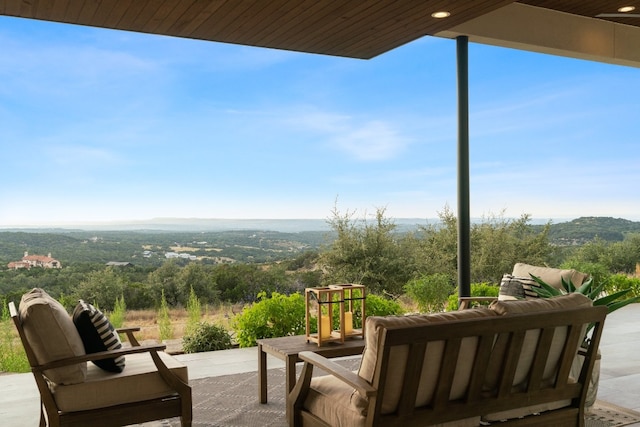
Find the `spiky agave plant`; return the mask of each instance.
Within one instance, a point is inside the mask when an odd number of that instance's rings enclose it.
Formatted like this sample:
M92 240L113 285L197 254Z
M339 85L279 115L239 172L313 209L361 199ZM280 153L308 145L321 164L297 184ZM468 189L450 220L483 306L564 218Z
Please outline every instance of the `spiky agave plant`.
M533 279L540 285L540 288L532 287L539 297L548 298L563 295L570 293L579 293L584 295L592 300L594 306L606 306L609 314L616 310L632 303L640 302L640 296L636 296L623 298L633 290L631 289L624 289L611 294L604 294L605 282L595 287L593 278L590 278L577 288L570 280L561 279L563 289L558 289L544 282L540 277L530 274ZM594 326L592 323L587 329L585 339L588 343L588 333Z

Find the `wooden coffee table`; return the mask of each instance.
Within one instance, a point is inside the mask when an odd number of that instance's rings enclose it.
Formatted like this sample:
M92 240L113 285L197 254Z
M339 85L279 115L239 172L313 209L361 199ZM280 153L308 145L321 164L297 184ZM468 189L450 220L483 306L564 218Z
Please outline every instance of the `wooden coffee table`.
M364 339L360 338L356 338L345 340L344 344L334 342L330 342L320 347L315 343L307 343L305 335L300 335L296 336L290 336L257 340L258 348L258 364L259 398L260 403L267 403L267 353L272 355L285 362L286 370L286 391L287 395L292 391L296 381L296 363L302 360L298 358L298 354L303 351L311 351L328 358L357 355L362 353L364 348Z

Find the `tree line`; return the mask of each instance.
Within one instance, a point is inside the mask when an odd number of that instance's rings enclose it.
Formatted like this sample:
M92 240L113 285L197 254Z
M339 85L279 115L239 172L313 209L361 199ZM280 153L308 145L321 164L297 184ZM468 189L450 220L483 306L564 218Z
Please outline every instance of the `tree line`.
M439 288L438 299L455 292L457 276L457 217L445 206L436 224L418 227L415 231L399 232L392 218L388 217L384 209L378 209L372 218L359 218L351 211L341 212L335 207L328 221L333 238L320 246L278 261L259 263L213 264L167 260L159 266L106 267L95 263L76 263L58 270L32 269L0 272L0 298L17 301L23 293L34 287L42 287L55 297L73 306L79 297L92 302L106 310L111 310L119 297L124 297L128 309L158 308L163 293L169 306L185 307L192 289L203 304L221 302L244 303L255 302L260 292L291 294L306 288L336 283L358 283L366 285L370 292L394 298L416 295L419 286L422 293ZM493 215L471 224L471 282L498 285L503 274L509 273L517 262L565 268L576 268L606 282L614 273L633 274L640 259L640 233L627 233L622 241L610 242L596 238L581 246L561 246L551 243L549 238L550 224L541 227L531 225L528 214L513 220L500 215Z

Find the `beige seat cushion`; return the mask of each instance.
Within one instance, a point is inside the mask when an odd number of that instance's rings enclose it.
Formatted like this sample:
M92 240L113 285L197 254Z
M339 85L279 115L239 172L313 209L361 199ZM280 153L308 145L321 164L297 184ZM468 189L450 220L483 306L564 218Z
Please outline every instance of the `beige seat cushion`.
M127 354L127 363L122 373L113 373L105 371L92 364L88 364L86 381L80 384L66 385L51 384L51 389L59 409L63 411L79 411L163 397L171 393L171 390L161 378L149 353ZM187 367L183 365L174 358L163 352L158 352L161 358L170 370L176 374L183 382L188 383L188 376Z
M354 389L335 377L328 375L326 376L312 378L310 392L304 404L304 408L311 413L333 427L356 427L364 425L367 415L350 403L350 398L355 391ZM436 424L431 427L477 427L480 423L480 417L474 417L465 419L453 421L448 423Z
M39 364L42 364L61 359L85 355L84 345L78 332L70 316L61 304L41 289L35 288L22 296L19 306L19 313L26 338L32 349ZM85 381L87 367L85 362L71 366L47 370L43 373L51 382L62 384L73 384Z
M497 316L494 311L484 308L476 308L466 310L426 315L376 317L367 317L366 324L365 348L359 372L359 376L372 383L379 351L377 338L382 328L399 326L404 327L420 326L426 324L447 322L454 320L480 318ZM395 368L388 371L383 399L381 413L386 414L395 412L399 402L408 354L408 346L399 346L391 349L389 365ZM439 366L444 350L443 342L435 342L428 345L424 361L419 388L416 399L416 406L424 406L430 402L434 393L437 383ZM474 360L477 343L477 338L473 337L463 339L456 375L451 393L451 399L460 398L466 390L472 365ZM354 404L362 410L366 408L368 401L358 393L353 396Z
M571 281L576 286L580 286L588 277L588 275L572 269L562 269L546 267L535 266L523 263L516 263L511 274L516 277L531 278L530 274L540 277L544 282L558 289L563 289L562 284L562 277L567 281Z
M356 390L342 381L331 375L312 378L311 383L310 390L303 407L309 412L334 427L353 427L364 425L367 416L355 406L351 402L352 395Z

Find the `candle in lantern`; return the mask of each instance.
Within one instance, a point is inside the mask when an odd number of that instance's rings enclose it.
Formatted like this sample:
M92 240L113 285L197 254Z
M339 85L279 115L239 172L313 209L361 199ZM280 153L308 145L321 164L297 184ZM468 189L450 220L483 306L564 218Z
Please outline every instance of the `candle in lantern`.
M351 311L347 311L343 314L345 315L344 319L345 323L345 334L351 334L353 331L353 314Z
M330 337L331 335L331 329L330 320L328 316L324 316L326 317L321 317L321 325L320 330L319 332L322 339L326 339Z

